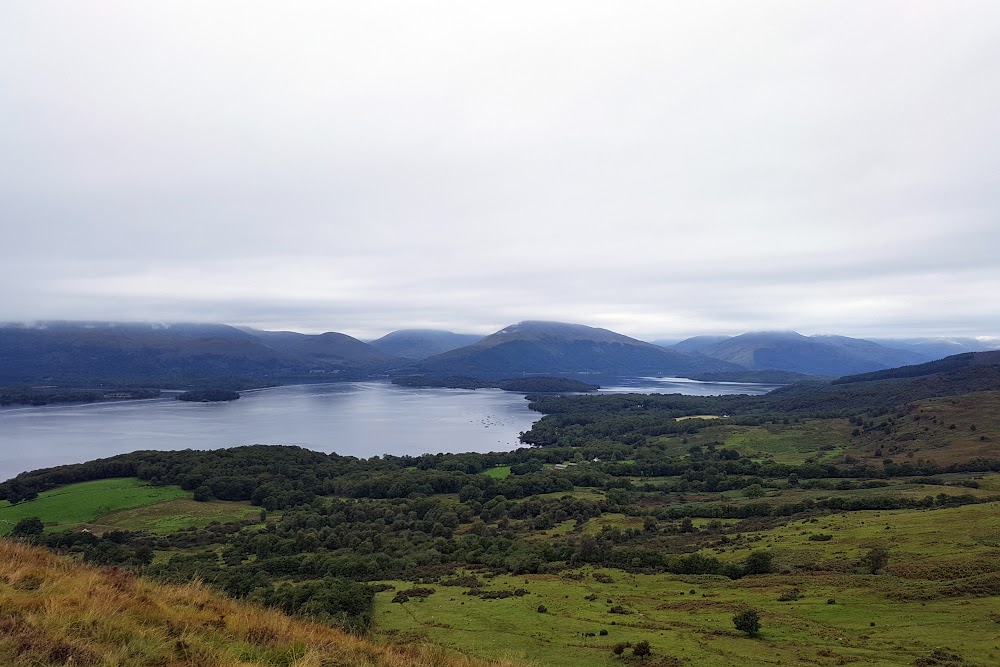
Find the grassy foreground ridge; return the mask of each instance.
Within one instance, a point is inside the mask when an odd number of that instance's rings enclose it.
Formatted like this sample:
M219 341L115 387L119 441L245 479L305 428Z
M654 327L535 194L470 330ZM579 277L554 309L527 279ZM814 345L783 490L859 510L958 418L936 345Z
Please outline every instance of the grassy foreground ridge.
M456 655L439 648L420 645L380 645L324 625L292 618L278 612L236 602L196 582L177 587L147 581L119 568L98 569L39 548L0 539L0 664L10 667L69 665L99 665L109 667L239 667L260 665L302 667L514 667L513 663L489 661Z

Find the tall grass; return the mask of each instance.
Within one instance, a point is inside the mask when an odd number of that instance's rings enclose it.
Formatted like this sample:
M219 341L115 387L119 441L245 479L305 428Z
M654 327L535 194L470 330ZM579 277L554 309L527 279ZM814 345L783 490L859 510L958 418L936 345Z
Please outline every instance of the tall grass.
M87 566L40 548L0 539L0 664L11 667L70 665L98 665L109 667L242 667L259 665L297 667L514 667L514 663L482 660L456 654L428 645L382 645L321 624L292 618L277 612L225 598L197 582L178 587L147 581L117 568L103 569Z

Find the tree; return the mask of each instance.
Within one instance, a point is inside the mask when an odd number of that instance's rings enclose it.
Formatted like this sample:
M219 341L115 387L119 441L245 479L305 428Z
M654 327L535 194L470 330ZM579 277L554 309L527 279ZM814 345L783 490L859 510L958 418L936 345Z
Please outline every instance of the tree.
M637 657L644 658L651 655L651 648L649 642L644 640L637 643L633 648L633 655Z
M871 574L876 574L887 566L889 559L889 550L883 546L874 546L860 559L860 565Z
M756 550L746 557L744 564L744 575L766 574L772 572L773 568L772 561L772 553L768 551Z
M761 627L759 614L755 609L749 608L736 614L733 618L733 623L736 629L747 634L749 636L756 636L760 631Z
M21 538L29 540L33 539L42 535L44 528L42 521L37 517L24 517L17 522L10 534L13 537Z

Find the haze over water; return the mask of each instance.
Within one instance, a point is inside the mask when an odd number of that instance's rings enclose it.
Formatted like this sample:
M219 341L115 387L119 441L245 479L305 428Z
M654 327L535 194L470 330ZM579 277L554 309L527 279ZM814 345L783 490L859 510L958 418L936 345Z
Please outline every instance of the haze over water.
M91 460L137 450L211 449L251 444L286 444L365 458L381 454L418 455L423 453L504 451L519 447L518 436L542 416L530 410L522 394L497 390L410 389L383 382L362 382L287 386L247 392L238 401L226 403L186 403L169 396L152 400L0 409L0 481L24 471ZM700 383L688 380L639 378L624 386L608 387L609 392L629 391L694 394L763 393L773 386Z

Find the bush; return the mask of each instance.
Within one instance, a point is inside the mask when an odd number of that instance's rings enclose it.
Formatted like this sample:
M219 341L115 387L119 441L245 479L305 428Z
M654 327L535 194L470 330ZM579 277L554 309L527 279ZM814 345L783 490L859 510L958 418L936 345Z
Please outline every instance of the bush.
M651 649L650 645L648 641L643 640L639 642L634 646L633 651L633 655L637 657L644 658L651 655Z
M796 588L783 592L776 600L782 602L795 601L801 598L801 592Z
M44 526L41 520L37 517L24 517L16 523L9 536L29 540L39 537L43 534Z
M539 605L537 608L537 613L539 613L543 614L548 612L548 611L547 607L543 605Z
M736 629L747 634L749 636L756 636L760 631L761 627L759 613L754 609L750 608L737 613L733 618L733 623Z
M876 574L887 566L889 559L889 550L885 547L877 546L872 548L861 558L859 565L871 574Z
M771 552L761 550L757 550L748 555L743 564L743 573L746 575L767 574L773 571L773 558Z

